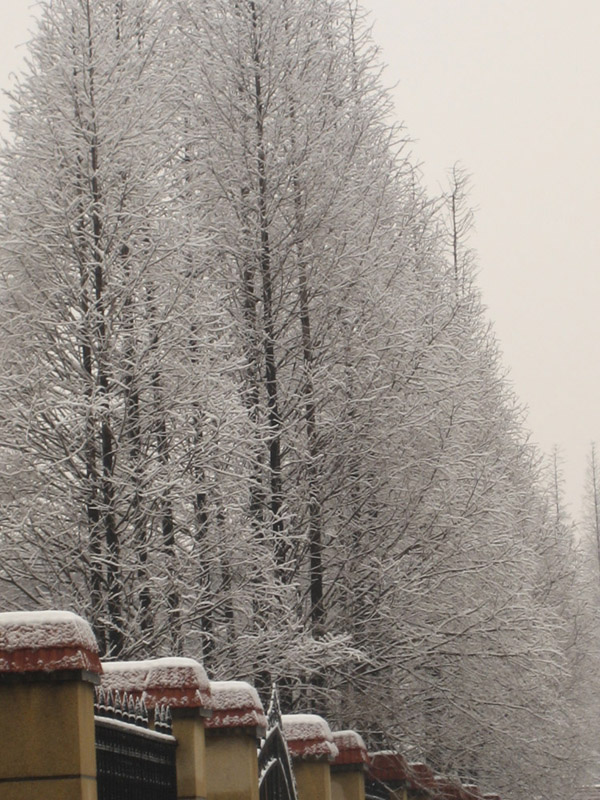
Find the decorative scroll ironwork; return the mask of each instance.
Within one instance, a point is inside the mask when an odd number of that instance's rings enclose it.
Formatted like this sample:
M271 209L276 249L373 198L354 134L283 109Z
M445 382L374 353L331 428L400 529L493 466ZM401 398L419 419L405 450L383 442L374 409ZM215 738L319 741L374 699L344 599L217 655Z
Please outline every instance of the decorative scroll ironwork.
M177 800L175 759L176 741L170 734L170 711L158 707L155 712L155 730L148 730L148 713L143 702L124 695L99 690L96 697L96 713L95 722L98 800Z
M297 793L291 760L282 730L281 714L277 688L274 684L267 714L267 733L259 753L259 786L260 800L297 800Z

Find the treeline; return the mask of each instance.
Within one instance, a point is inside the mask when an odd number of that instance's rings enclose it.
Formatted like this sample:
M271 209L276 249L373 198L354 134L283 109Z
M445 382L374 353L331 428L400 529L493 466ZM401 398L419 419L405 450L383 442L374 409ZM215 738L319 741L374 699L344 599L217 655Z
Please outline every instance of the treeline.
M131 658L185 653L201 659L212 674L281 684L288 706L311 704L339 726L358 727L379 747L390 743L448 773L466 766L469 778L516 798L571 796L581 783L587 721L581 696L591 685L586 616L571 531L539 472L536 453L528 442L474 283L465 177L455 169L446 196L426 196L380 84L377 57L361 12L346 0L56 0L44 3L27 70L12 89L11 140L1 155L0 582L6 608L70 608L91 620L105 657Z

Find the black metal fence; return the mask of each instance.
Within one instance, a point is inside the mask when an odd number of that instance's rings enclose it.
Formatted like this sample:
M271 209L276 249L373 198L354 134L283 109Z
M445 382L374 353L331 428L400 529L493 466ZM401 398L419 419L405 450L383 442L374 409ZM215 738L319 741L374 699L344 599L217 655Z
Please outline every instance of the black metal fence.
M170 734L170 723L167 709L156 709L155 730L148 730L148 713L141 701L134 701L126 696L110 693L103 693L101 689L97 694L95 725L97 769L98 800L177 800L175 759L176 741Z
M148 729L148 711L142 702L122 694L99 689L96 694L95 713L98 800L176 800L176 769L175 754L177 743L171 734L170 713L167 707L154 708L154 730ZM268 730L258 755L260 800L298 800L291 760L283 733L277 692L274 688L268 713Z
M259 775L259 790L260 800L297 800L297 793L291 760L282 730L281 715L276 687L274 686L267 716L268 726L266 737L262 744L258 757Z

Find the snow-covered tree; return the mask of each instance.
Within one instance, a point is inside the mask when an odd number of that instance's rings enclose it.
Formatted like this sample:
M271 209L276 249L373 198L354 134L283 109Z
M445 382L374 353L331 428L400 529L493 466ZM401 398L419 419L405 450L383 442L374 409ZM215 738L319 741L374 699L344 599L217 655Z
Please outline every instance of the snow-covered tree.
M112 656L143 651L151 647L179 651L183 645L182 613L197 617L211 598L192 589L208 551L195 510L196 499L218 468L232 500L225 523L237 528L235 498L246 490L236 476L244 473L243 424L247 418L227 376L227 332L217 299L201 272L202 242L193 242L180 208L170 128L171 107L165 43L171 18L165 2L88 3L63 0L46 8L32 46L29 74L13 89L12 143L3 153L2 220L3 326L2 443L4 453L2 581L15 597L37 605L74 606L91 619L103 650ZM203 465L210 464L213 474L198 476L197 407L213 422L204 435ZM185 256L193 243L197 267L192 271ZM213 370L214 348L221 348L223 363ZM192 344L191 326L201 331Z
M371 40L357 6L344 0L97 0L59 0L45 5L27 73L13 90L12 141L2 155L0 422L0 582L6 604L73 608L91 619L106 656L182 653L203 657L212 674L282 683L285 704L323 710L335 723L364 731L372 745L388 743L514 798L564 794L573 777L578 730L574 687L578 673L576 557L558 493L547 492L476 288L465 177L456 168L446 197L428 199L390 117Z

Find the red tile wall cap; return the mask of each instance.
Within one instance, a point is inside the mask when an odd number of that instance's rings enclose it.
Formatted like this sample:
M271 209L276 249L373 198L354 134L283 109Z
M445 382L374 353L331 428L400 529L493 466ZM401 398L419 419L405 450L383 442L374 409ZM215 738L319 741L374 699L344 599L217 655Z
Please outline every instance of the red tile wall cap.
M339 752L333 763L337 765L348 764L369 764L369 755L365 744L361 736L353 730L333 731L333 740Z
M108 690L130 694L133 698L142 697L149 708L159 705L167 705L171 707L198 707L207 708L210 704L210 685L203 667L196 660L185 658L162 658L138 661L118 662L104 662L103 667L102 687Z
M257 728L262 735L266 730L267 723L262 704L255 688L245 681L210 681L212 716L206 720L205 727L213 729L219 729L245 727Z
M417 762L409 764L409 770L411 774L411 780L417 789L428 791L435 791L436 786L435 781L435 777L433 771L424 763Z
M457 781L451 779L445 776L435 776L436 792L436 796L440 797L443 800L467 800L467 796L461 784Z
M407 761L401 754L391 751L379 751L370 754L370 760L369 773L373 780L385 782L396 782L407 783L409 780L409 770Z
M89 624L75 613L64 611L34 611L32 612L8 612L0 613L0 672L5 673L34 672L51 672L65 670L83 670L97 674L101 673L102 669L99 658L97 643Z
M289 751L292 757L299 758L306 758L325 757L332 762L338 755L338 749L333 740L333 736L326 720L315 714L290 714L282 716L283 733L286 739Z
M146 704L149 708L159 705L165 705L174 708L196 708L211 709L211 700L210 683L202 665L193 659L180 657L167 657L150 661L146 681L144 696Z

